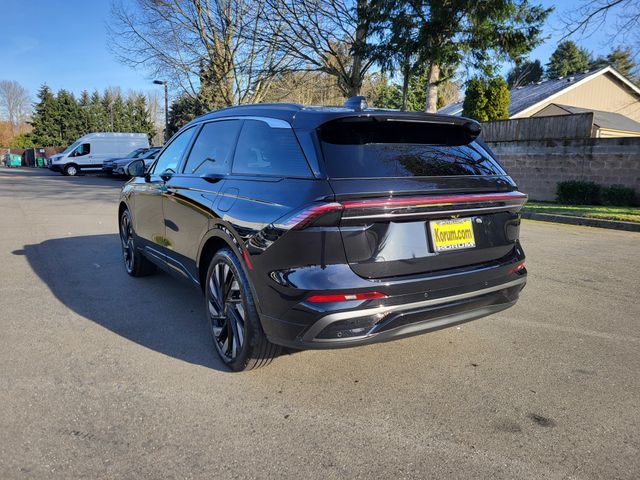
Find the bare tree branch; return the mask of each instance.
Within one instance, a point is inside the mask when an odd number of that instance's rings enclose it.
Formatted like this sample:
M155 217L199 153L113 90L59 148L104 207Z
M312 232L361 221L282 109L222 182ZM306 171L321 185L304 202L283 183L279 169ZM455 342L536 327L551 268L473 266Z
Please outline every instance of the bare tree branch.
M587 35L606 27L607 19L614 15L615 20L613 24L607 28L610 40L621 40L627 43L640 41L639 33L640 27L640 0L587 0L562 19L565 32L560 41L578 33L582 35Z
M323 72L336 77L338 86L345 96L357 95L361 88L365 74L372 65L372 61L366 57L365 46L369 36L369 22L366 12L371 4L370 0L266 0L269 8L269 17L280 19L279 31L269 31L272 40L292 50L292 55L300 62L299 67L302 71L310 69Z
M31 99L26 89L16 81L1 80L0 83L0 118L4 118L10 122L12 135L15 135L18 131L26 122L31 111Z
M151 75L167 77L173 87L178 86L188 94L204 103L207 109L244 102L255 102L262 98L272 79L291 68L294 59L287 50L264 34L268 31L278 32L274 27L278 23L267 17L266 0L136 0L126 5L119 0L114 0L112 7L112 18L109 29L112 40L112 49L119 60L136 68L145 67Z

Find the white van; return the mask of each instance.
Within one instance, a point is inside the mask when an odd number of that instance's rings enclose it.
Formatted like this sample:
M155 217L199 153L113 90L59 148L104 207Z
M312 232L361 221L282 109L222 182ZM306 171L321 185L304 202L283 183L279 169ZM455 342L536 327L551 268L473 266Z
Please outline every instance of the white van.
M51 156L48 161L48 167L52 170L71 176L75 175L81 171L98 171L102 169L103 161L109 158L126 156L130 152L138 148L149 148L148 134L140 133L108 133L98 132L85 135L68 147L60 154Z

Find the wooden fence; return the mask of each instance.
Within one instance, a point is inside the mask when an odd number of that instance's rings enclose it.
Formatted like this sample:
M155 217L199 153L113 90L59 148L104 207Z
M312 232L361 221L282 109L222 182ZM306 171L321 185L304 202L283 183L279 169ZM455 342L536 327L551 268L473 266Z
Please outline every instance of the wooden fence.
M578 114L536 117L489 122L483 123L481 136L484 141L491 142L529 141L538 140L581 139L592 137L592 133L594 112L587 112Z

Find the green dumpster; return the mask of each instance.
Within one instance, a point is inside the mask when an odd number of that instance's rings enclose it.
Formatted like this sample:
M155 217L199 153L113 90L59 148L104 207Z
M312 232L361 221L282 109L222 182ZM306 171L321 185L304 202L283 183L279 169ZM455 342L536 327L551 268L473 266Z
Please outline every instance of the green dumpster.
M41 157L36 157L36 166L42 168L46 166L46 162L45 158Z

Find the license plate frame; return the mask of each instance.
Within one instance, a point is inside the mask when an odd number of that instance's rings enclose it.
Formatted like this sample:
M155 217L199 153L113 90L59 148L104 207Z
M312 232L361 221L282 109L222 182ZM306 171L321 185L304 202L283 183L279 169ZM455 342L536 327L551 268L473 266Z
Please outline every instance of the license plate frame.
M465 218L461 218L441 220L433 220L429 222L429 227L431 240L434 252L441 253L470 249L476 247L475 234L473 227L473 220L470 216Z

